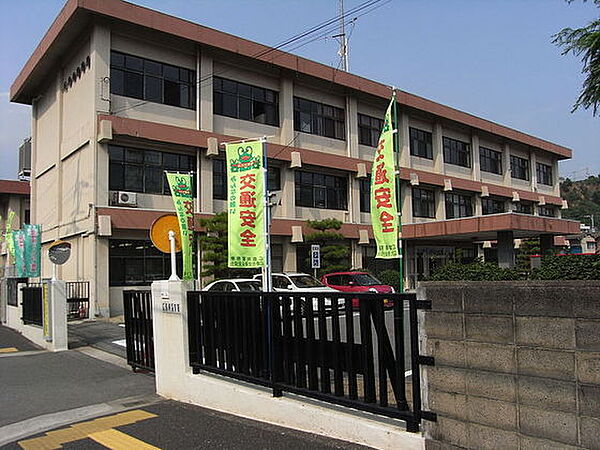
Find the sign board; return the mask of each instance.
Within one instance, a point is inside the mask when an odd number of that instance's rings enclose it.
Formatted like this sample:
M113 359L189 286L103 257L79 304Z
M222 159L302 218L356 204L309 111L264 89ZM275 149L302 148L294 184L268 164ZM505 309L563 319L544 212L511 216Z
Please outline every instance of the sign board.
M320 245L313 244L312 246L311 244L311 268L314 269L318 269L321 267L320 246Z
M48 255L50 260L53 264L60 265L64 264L69 259L71 252L71 245L69 242L61 241L54 241L50 246L48 250Z
M182 250L181 236L179 228L179 221L176 215L172 214L166 214L158 218L152 223L150 231L150 238L154 246L163 253L170 253L170 244L168 235L169 231L175 231L175 251L178 252Z
M181 305L179 302L167 301L163 301L162 304L162 312L166 313L177 314L181 314Z

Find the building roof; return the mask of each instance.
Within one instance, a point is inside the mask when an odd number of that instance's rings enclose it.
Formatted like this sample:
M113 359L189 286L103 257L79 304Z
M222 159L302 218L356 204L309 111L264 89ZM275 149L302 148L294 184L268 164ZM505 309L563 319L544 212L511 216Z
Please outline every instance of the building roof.
M61 56L70 49L70 44L85 30L93 17L104 17L159 31L206 46L217 48L236 54L263 61L276 67L337 84L350 89L384 99L391 98L391 87L347 72L337 70L332 67L219 31L156 11L119 0L68 0L63 8L11 86L10 93L11 101L28 104L37 96L48 72L60 63ZM571 149L553 143L467 113L403 91L397 91L397 100L402 105L423 111L470 126L474 128L550 152L563 159L572 157Z
M24 181L10 180L0 180L0 194L10 194L30 196L30 187L29 182Z

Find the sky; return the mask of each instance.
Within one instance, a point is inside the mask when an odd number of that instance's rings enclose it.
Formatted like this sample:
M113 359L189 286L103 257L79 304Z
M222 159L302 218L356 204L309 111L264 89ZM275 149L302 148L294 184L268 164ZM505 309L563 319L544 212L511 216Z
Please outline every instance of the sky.
M563 56L558 48L551 43L552 35L564 27L581 27L600 15L600 9L591 2L576 1L570 4L563 0L389 0L377 9L359 17L347 31L349 35L349 64L351 72L568 147L573 150L573 158L560 164L561 175L577 179L600 173L600 117L594 118L589 110L570 113L583 79L580 60L571 55ZM337 15L339 0L133 0L138 4L267 45L272 46ZM0 18L0 179L16 179L18 147L30 134L30 107L8 102L10 86L64 4L64 0L0 0L3 13ZM296 54L332 66L338 66L337 41L329 36L292 51ZM360 4L364 0L345 0L346 11Z

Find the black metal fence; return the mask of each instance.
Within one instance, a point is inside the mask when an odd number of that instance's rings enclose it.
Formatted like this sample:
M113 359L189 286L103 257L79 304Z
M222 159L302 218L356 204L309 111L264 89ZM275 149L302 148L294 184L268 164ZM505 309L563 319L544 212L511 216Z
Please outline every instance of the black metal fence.
M89 307L90 303L89 290L89 281L79 281L75 282L66 282L67 319L68 320L80 320L89 318Z
M21 287L22 295L22 320L24 324L43 326L43 285L40 283L31 283Z
M435 420L434 414L421 410L419 367L423 364L433 364L433 360L418 355L417 309L428 307L427 302L417 301L415 294L373 294L285 293L252 293L188 292L188 314L190 362L195 373L205 370L272 388L276 397L287 391L341 405L405 420L409 431L418 431L421 419ZM359 310L353 309L353 299L359 299Z
M129 290L131 291L123 291L127 362L134 370L141 369L150 371L154 371L154 350L153 335L152 312L152 299L150 290Z

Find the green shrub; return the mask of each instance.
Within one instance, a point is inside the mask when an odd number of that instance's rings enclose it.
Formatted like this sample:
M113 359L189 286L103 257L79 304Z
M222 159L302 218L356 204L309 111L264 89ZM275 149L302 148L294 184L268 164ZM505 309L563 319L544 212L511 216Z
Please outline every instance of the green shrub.
M600 280L600 255L557 255L544 257L542 261L541 267L533 270L531 276L532 279L541 280Z
M450 263L436 270L428 279L428 281L504 281L521 280L526 279L526 273L515 269L508 269L499 267L495 264L491 263L477 262L468 264Z
M399 271L390 269L384 270L377 274L376 277L378 279L382 282L382 284L391 286L398 292L400 288L400 276Z

